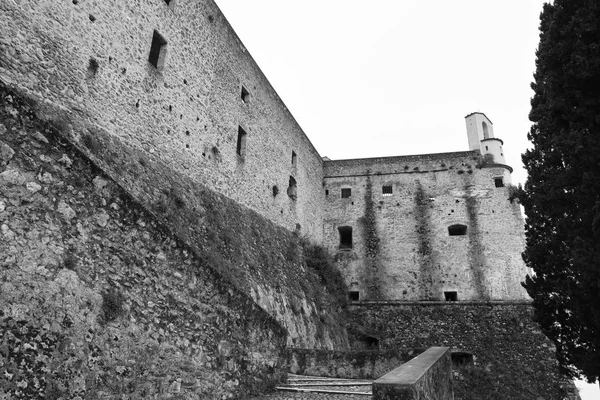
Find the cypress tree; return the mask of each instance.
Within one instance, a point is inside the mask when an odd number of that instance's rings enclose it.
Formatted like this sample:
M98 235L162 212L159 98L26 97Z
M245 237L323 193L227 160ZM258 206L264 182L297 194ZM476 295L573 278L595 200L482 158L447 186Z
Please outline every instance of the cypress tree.
M555 0L553 4L545 4L541 14L540 37L534 76L532 106L529 117L533 124L528 136L534 147L521 156L529 175L524 190L518 195L526 211L526 250L523 255L526 263L535 273L527 277L524 286L533 299L534 315L546 336L556 343L557 358L563 372L572 377L583 376L590 382L597 380L600 374L600 0Z

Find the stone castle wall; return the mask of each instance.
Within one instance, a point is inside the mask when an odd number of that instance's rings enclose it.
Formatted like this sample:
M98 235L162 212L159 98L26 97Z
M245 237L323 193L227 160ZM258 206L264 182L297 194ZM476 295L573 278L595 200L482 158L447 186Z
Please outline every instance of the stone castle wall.
M502 178L503 182L510 182L510 170L500 165L485 165L477 151L413 156L333 161L325 162L325 202L324 243L336 256L340 268L346 277L349 290L359 292L359 300L444 300L446 292L457 292L457 300L502 300L527 299L527 294L520 284L527 272L520 255L524 248L523 223L518 204L509 202L510 186L496 187L495 179ZM340 227L352 227L352 248L340 248ZM450 236L448 228L457 225L467 226L465 235ZM350 197L342 198L343 189L351 189ZM385 185L391 193L383 193Z
M97 399L120 398L153 399L188 398L247 398L276 384L282 375L288 331L295 336L299 334L291 327L287 331L280 315L278 321L255 302L244 287L238 288L218 268L218 248L200 252L185 243L77 150L51 125L37 118L35 108L25 103L15 94L0 87L0 296L0 398L21 399L53 399L64 398ZM283 228L270 229L262 225L264 236L282 237ZM310 329L311 323L299 316L303 329Z
M450 346L453 350L454 395L456 400L503 399L579 399L574 383L560 374L553 344L546 338L532 318L533 310L529 302L427 302L404 304L371 303L351 306L351 316L349 323L354 332L378 338L382 349L419 348L434 346Z
M322 203L322 162L319 155L284 105L212 0L190 1L143 0L134 2L81 0L75 1L34 0L30 1L3 1L0 5L0 23L3 27L0 43L0 79L77 113L121 140L140 149L142 153L158 155L166 166L252 209L275 223L293 231L300 227L302 233L317 241L321 241ZM154 29L166 40L166 58L161 72L148 62ZM243 155L237 155L238 127L246 132ZM291 176L298 183L294 199L287 195ZM248 95L242 100L242 86ZM292 151L297 156L292 164Z

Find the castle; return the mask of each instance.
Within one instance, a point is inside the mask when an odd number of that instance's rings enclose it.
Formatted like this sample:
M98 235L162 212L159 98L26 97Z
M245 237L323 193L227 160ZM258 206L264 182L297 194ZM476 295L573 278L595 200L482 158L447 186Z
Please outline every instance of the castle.
M346 349L368 337L384 348L450 345L476 355L484 364L483 375L511 376L502 358L519 374L535 360L539 361L536 371L527 372L525 386L537 381L539 393L557 393L561 389L550 346L530 320L529 297L520 285L527 271L520 257L524 244L523 223L518 204L511 200L510 166L505 165L501 140L495 137L492 122L481 112L466 116L469 150L462 152L350 160L323 159L284 105L212 0L64 1L3 1L0 5L0 76L4 107L1 211L3 266L8 270L0 298L2 330L16 337L17 325L29 327L31 343L48 337L46 368L60 360L66 366L40 387L39 392L112 394L162 398L185 393L199 397L241 397L258 391L280 375L285 348ZM351 314L348 321L336 320L337 311L298 255L297 236L327 247L343 277ZM131 202L132 198L142 211L129 211ZM38 383L36 373L22 373ZM17 366L20 359L3 356Z

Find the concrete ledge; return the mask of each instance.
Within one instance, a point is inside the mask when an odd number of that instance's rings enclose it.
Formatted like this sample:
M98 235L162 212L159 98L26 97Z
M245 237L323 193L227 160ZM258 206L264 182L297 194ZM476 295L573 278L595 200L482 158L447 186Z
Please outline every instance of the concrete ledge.
M441 306L450 307L473 306L505 306L524 305L529 306L533 304L532 300L500 300L478 301L416 301L394 300L384 300L382 301L360 301L349 304L350 307L388 306Z
M453 389L451 356L450 347L431 347L423 353L373 382L373 400L454 400Z

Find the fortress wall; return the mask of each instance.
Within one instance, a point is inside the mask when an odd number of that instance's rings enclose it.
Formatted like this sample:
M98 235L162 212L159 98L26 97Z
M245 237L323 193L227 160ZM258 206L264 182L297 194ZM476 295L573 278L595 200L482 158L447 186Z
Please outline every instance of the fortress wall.
M453 352L454 394L456 400L477 400L487 398L523 400L534 399L578 399L577 390L572 382L560 374L553 344L546 338L532 319L533 310L529 302L469 303L436 303L388 304L365 304L351 306L351 317L349 323L355 332L377 338L382 349L421 348L432 346L450 346Z
M278 361L285 344L308 348L348 348L346 332L316 272L307 268L298 237L249 209L164 166L159 159L125 143L74 114L38 99L22 99L21 94L0 85L0 248L0 264L7 272L0 295L0 312L11 319L1 329L10 332L16 320L39 332L38 319L47 335L78 341L88 328L96 333L105 303L102 292L121 292L125 311L112 330L101 332L98 340L117 337L118 347L103 348L102 360L114 370L101 376L118 386L102 389L112 393L138 389L122 387L122 383L153 381L142 393L155 393L162 399L170 385L186 382L187 390L218 397L261 391L278 379ZM127 365L129 373L148 361L153 363L154 357L166 361L164 366L157 361L154 369L125 382L119 375ZM63 362L60 351L48 350L46 362L54 366ZM76 328L65 331L61 325L65 314L78 320ZM95 366L87 376L65 376L67 380L95 379ZM83 148L75 148L68 139L82 134ZM133 356L149 342L149 359ZM85 349L69 362L78 363L89 355ZM110 334L120 328L128 338Z
M319 155L284 105L212 0L193 1L173 0L168 6L164 0L112 1L84 0L72 1L33 0L29 1L3 1L0 5L0 23L3 27L0 43L0 80L73 111L123 141L141 149L143 153L157 155L168 167L249 208L289 230L295 230L298 223L302 232L317 241L321 241L322 201L322 162ZM167 41L164 69L160 72L148 62L154 29ZM247 133L243 158L237 154L238 126ZM293 200L287 194L290 175L297 181L297 199ZM246 102L241 99L242 85L249 94ZM297 166L292 165L292 151L297 155ZM279 191L274 197L274 185Z
M495 187L495 178L509 179L509 170L500 166L482 166L478 151L415 156L373 159L332 161L325 163L326 217L324 225L325 244L336 256L339 266L346 278L348 289L360 292L360 300L445 300L444 292L457 292L457 300L496 300L529 299L520 284L527 272L521 257L524 248L523 223L518 205L509 201L510 187ZM339 226L352 226L352 249L340 249ZM453 225L463 225L467 227L466 235L450 236L447 228ZM351 189L351 198L341 198L342 189ZM382 186L391 186L393 194L385 195Z
M2 88L0 92L0 303L0 398L21 399L93 399L124 398L147 399L196 398L247 398L274 386L284 374L283 365L288 335L280 314L277 320L262 309L243 288L236 288L218 269L219 249L200 252L184 243L70 144L50 125L38 119L33 108ZM265 239L283 238L285 230L267 223L261 227ZM252 220L254 212L242 213L230 206L239 219ZM304 329L310 330L311 318L295 317ZM271 254L279 250L268 248L261 243L263 252ZM210 224L207 234L216 227Z

